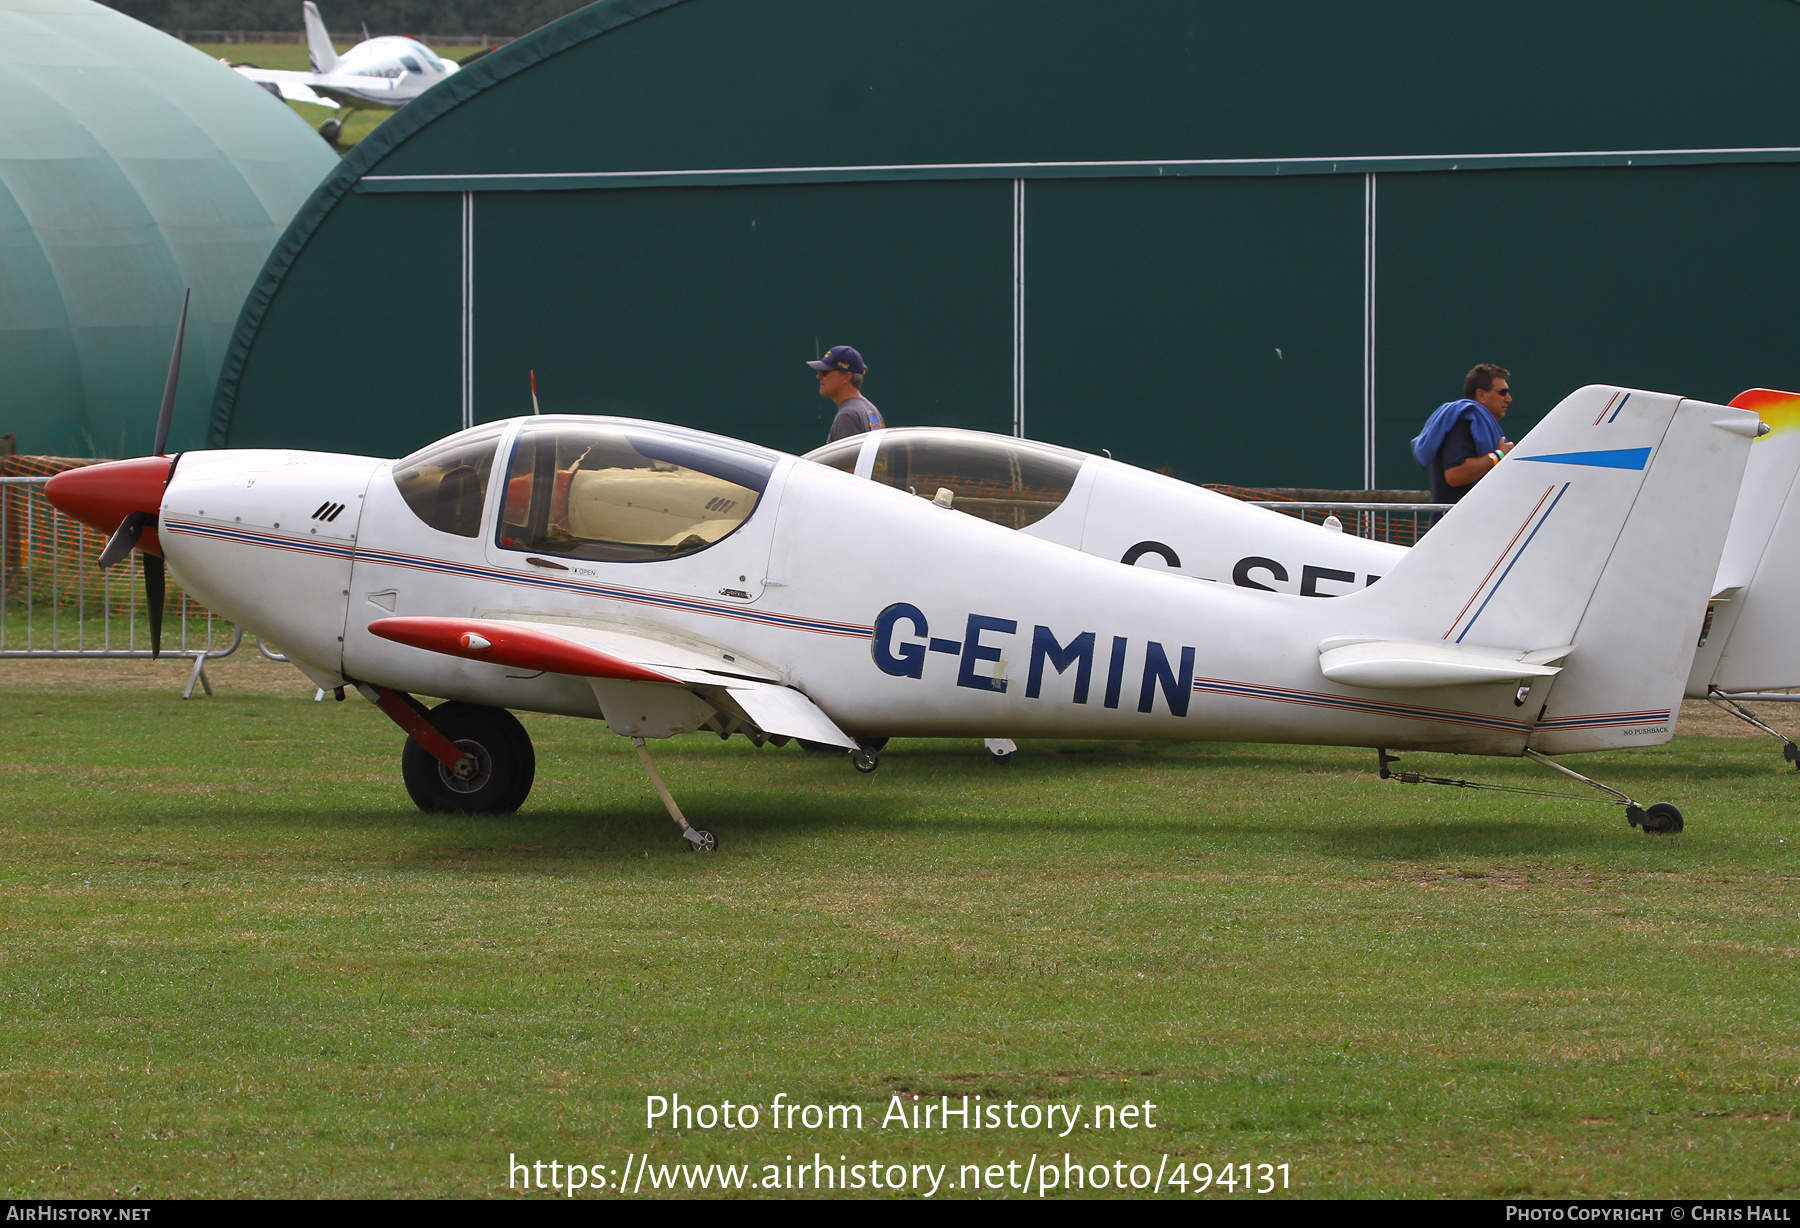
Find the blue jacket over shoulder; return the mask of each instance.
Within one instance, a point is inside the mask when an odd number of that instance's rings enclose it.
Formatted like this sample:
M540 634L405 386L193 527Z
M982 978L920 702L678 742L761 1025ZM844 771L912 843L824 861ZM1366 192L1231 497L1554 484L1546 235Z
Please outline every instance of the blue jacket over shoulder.
M1477 446L1485 452L1495 449L1503 437L1502 427L1491 412L1474 400L1460 399L1440 406L1428 419L1419 435L1412 440L1412 449L1416 462L1422 467L1429 468L1445 437L1460 419L1468 419Z

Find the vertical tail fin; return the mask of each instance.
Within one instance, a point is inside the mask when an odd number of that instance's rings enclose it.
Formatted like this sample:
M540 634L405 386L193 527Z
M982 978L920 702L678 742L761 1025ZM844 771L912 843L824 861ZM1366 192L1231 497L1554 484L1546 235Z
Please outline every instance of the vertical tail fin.
M1706 642L1696 654L1686 693L1703 697L1711 687L1731 693L1800 686L1800 636L1795 633L1792 613L1800 604L1800 394L1753 388L1733 399L1732 406L1756 412L1770 431L1752 447L1713 594L1717 598Z
M1570 647L1560 676L1539 679L1520 700L1521 717L1537 720L1529 745L1547 754L1667 741L1686 680L1758 420L1748 412L1656 393L1590 385L1568 396L1374 587L1338 600L1380 610L1383 631L1397 623L1416 641L1536 652Z
M303 19L309 56L314 73L329 73L338 66L338 57L318 9L312 0L303 0Z

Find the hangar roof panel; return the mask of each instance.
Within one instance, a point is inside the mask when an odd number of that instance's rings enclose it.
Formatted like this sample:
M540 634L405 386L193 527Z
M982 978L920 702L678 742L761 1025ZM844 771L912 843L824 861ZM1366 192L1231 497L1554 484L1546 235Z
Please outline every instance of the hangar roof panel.
M1164 0L1081 6L928 0L904 5L797 3L768 7L729 0L602 0L484 58L362 149L358 167L385 175L1146 160L1390 156L1794 145L1800 102L1781 85L1800 10L1745 2L1703 7L1602 0L1573 9L1554 0L1447 8L1418 1L1349 6L1325 0L1279 0L1253 5ZM816 33L821 26L854 31L854 53L822 57ZM524 124L519 117L549 113L592 120ZM452 108L465 108L453 130L429 122ZM491 139L469 139L488 123Z

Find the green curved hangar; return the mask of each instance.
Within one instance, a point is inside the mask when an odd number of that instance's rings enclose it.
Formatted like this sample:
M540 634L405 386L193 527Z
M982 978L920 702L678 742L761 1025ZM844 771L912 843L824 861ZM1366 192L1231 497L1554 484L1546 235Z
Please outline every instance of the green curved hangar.
M286 106L201 52L91 0L0 0L0 373L0 433L12 433L24 453L129 457L149 450L184 288L193 287L183 382L170 443L176 449L202 443L212 388L242 303L277 236L337 158Z

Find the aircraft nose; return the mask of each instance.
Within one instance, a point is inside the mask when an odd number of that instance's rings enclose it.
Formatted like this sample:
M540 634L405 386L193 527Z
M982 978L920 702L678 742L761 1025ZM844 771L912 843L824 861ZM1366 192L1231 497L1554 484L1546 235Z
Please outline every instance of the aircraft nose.
M174 467L173 459L166 456L151 456L103 463L64 471L53 476L44 489L53 506L66 514L106 534L111 534L128 514L141 511L154 515L159 511L162 495Z

